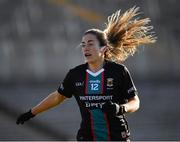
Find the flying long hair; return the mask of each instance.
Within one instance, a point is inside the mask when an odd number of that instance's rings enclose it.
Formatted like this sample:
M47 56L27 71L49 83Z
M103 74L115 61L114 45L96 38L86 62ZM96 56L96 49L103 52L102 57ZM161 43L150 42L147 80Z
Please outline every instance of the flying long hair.
M132 8L131 8L121 15L121 11L120 10L114 13L110 16L108 18L104 32L108 42L108 49L106 53L106 59L120 63L128 58L129 56L134 54L139 46L142 45L146 44L153 43L156 41L156 37L153 31L152 32L153 26L148 25L151 19L147 18L141 19L138 17L140 13L139 11L139 7L134 7Z
M107 46L107 50L105 54L105 59L108 60L118 63L121 63L126 60L129 56L134 54L139 46L151 43L153 43L156 41L156 37L153 31L152 32L153 26L149 26L150 19L148 18L140 19L140 17L138 17L140 13L139 11L139 7L135 7L131 8L125 12L121 15L121 11L120 10L114 13L110 16L109 16L106 24L106 28L102 31L98 29L90 29L85 32L84 35L89 34L87 33L94 34L100 42L100 46Z

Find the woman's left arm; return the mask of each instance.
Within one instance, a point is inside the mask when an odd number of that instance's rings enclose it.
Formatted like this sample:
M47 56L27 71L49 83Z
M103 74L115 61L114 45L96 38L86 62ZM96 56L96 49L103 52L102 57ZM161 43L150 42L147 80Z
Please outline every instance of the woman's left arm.
M128 113L134 112L138 110L140 106L140 101L138 96L137 95L132 98L130 98L126 104L123 104L124 107L125 105L125 111Z

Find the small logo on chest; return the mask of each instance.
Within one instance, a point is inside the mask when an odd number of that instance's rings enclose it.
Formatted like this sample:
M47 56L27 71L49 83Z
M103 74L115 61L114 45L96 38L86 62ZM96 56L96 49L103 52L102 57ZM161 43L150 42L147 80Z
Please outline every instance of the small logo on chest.
M107 86L109 87L113 87L113 78L107 78Z
M82 86L84 85L84 81L82 82L75 82L75 86L77 87Z

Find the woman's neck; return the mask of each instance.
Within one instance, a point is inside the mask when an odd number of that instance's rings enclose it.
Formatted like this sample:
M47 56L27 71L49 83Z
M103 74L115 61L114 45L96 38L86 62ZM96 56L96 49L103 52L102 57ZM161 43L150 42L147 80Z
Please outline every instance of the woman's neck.
M88 63L88 67L92 72L96 72L103 68L104 60L99 60L95 62Z

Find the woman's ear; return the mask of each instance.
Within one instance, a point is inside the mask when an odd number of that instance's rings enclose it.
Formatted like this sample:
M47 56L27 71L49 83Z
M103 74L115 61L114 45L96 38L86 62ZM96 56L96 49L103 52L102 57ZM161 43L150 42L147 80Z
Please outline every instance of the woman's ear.
M107 49L107 46L104 46L100 48L100 52L105 53Z

